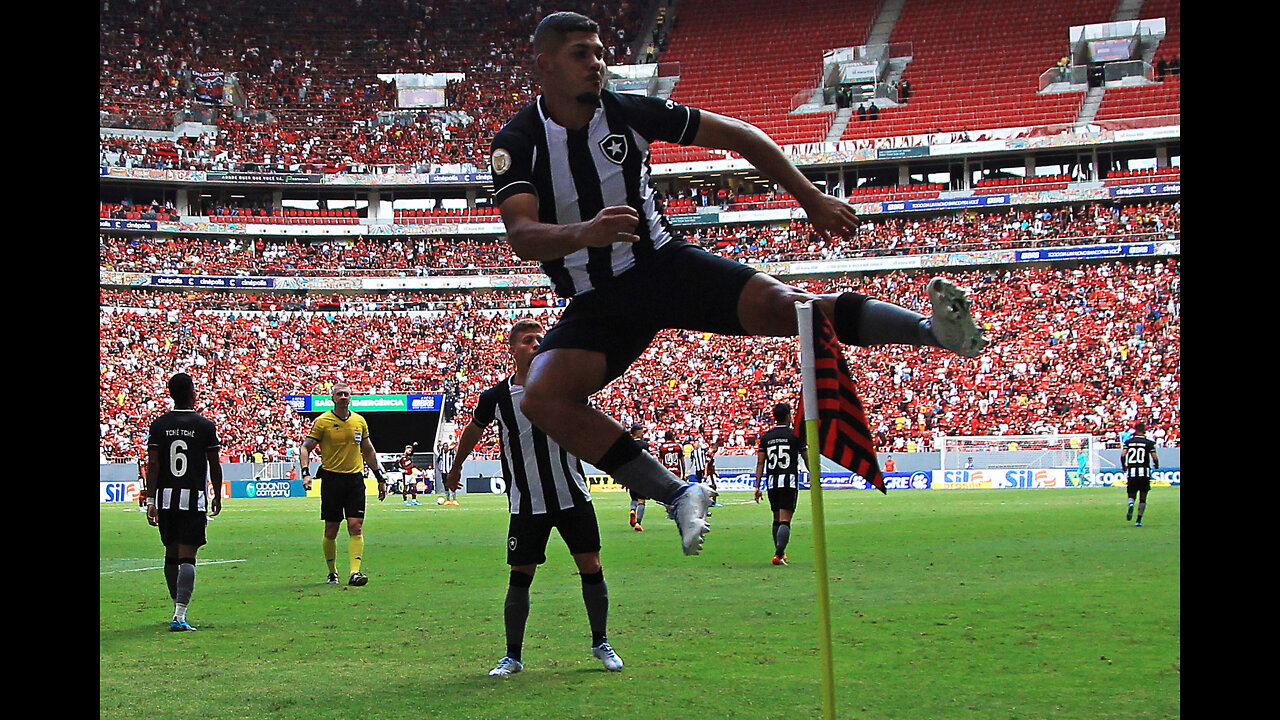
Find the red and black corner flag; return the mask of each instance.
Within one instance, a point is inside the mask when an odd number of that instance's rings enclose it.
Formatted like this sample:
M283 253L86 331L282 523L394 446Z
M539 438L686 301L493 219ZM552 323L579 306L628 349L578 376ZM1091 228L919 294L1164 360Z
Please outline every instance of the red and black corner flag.
M812 314L814 346L813 350L818 408L818 434L821 455L862 477L883 493L887 493L878 463L874 444L862 405L832 326L815 303ZM796 437L805 438L804 424L805 418L802 398L794 418Z

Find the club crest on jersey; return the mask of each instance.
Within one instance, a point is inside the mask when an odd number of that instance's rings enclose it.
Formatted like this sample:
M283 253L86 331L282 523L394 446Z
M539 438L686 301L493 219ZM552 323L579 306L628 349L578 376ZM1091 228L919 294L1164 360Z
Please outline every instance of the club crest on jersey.
M614 133L609 135L602 140L599 145L606 158L612 162L621 165L626 158L628 150L626 141L623 135Z
M494 151L491 156L491 166L495 174L499 175L503 174L509 170L512 163L512 159L510 153L506 150L501 148Z

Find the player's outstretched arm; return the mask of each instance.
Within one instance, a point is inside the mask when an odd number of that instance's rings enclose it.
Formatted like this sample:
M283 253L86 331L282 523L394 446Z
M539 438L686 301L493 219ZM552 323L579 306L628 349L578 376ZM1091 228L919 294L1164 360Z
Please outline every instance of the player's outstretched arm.
M855 230L861 221L849 203L824 193L803 175L770 137L758 128L743 121L700 109L701 121L693 145L736 152L758 169L783 186L805 210L809 221L820 234L829 239L832 234L845 235Z

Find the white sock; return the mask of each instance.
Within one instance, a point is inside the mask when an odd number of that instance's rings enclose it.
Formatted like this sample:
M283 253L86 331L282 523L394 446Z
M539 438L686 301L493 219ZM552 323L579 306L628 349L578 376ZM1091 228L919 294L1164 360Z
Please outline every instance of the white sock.
M175 603L174 608L174 615L173 620L178 621L185 621L187 606L186 604L179 603Z

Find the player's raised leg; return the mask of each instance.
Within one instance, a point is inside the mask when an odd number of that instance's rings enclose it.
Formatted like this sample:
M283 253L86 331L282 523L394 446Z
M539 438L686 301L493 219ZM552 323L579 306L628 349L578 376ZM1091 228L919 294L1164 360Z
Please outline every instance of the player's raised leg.
M831 321L839 340L846 345L869 346L885 344L902 344L939 347L967 357L975 357L988 343L971 316L968 291L943 278L933 278L925 288L932 307L932 316L926 316L895 304L872 298L853 291L816 296L784 283L761 272L748 281L739 299L739 317L744 329L752 335L791 336L796 335L795 303L816 300L818 306Z
M683 551L687 555L697 555L702 547L704 534L710 530L706 518L711 499L703 487L683 482L642 449L619 423L582 401L604 386L606 378L606 359L603 353L575 348L555 348L534 356L525 386L521 410L530 421L572 454L601 469L630 490L668 505L681 533Z

